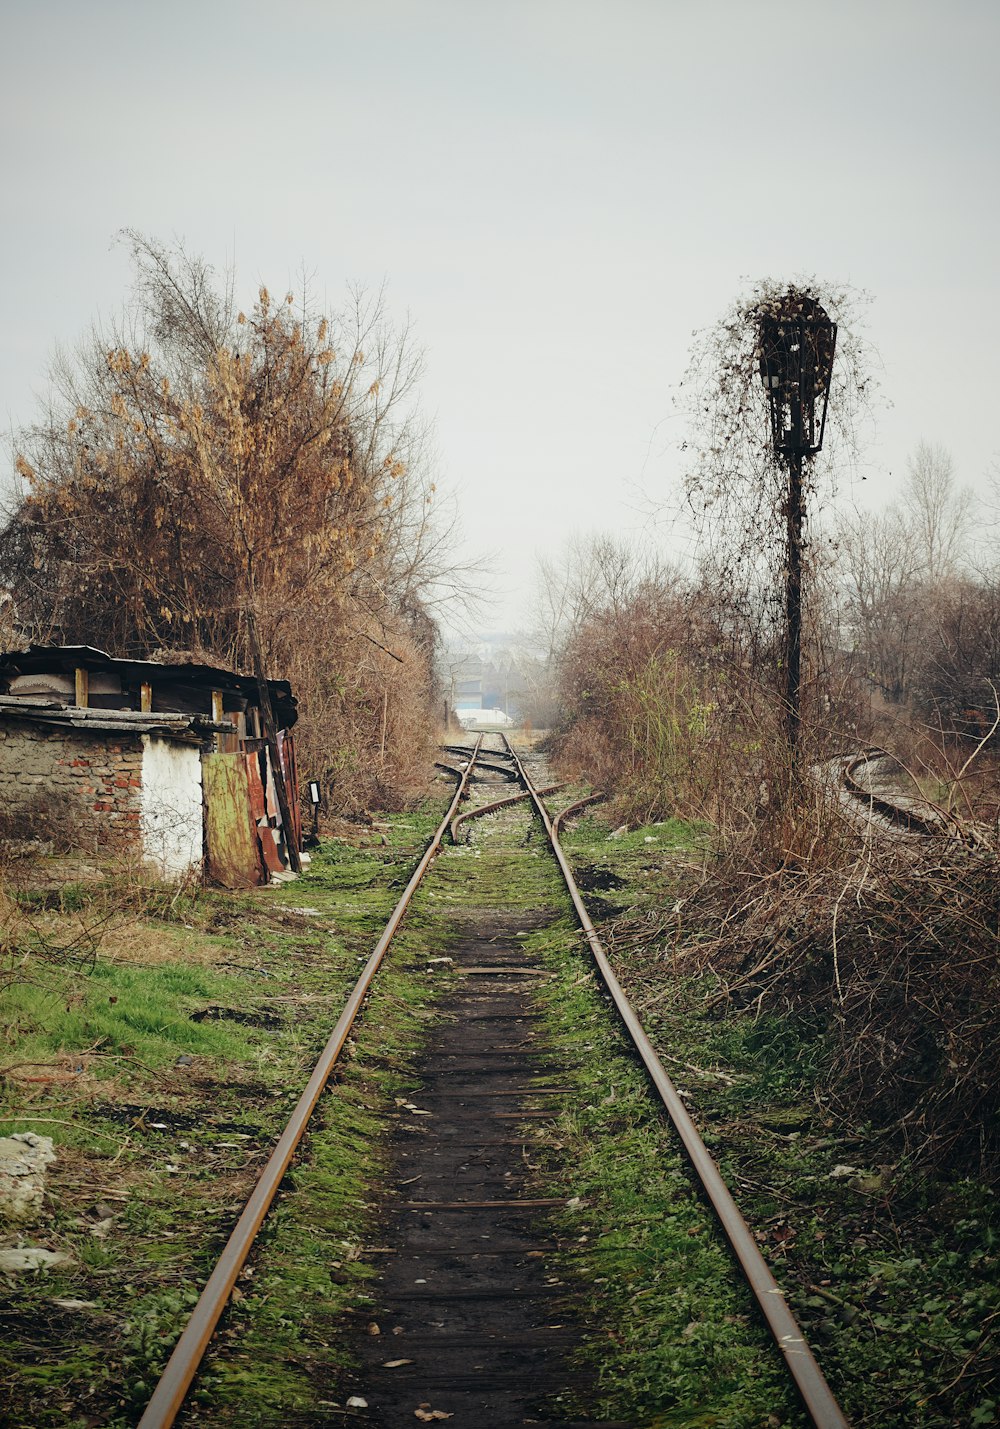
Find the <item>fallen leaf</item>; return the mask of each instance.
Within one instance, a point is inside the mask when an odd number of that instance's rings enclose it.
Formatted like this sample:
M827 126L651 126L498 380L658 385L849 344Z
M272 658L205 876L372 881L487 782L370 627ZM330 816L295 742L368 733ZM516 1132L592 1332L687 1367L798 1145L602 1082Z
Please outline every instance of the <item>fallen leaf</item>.
M383 1363L383 1367L390 1368L395 1368L414 1363L411 1359L403 1359L396 1359L387 1361Z

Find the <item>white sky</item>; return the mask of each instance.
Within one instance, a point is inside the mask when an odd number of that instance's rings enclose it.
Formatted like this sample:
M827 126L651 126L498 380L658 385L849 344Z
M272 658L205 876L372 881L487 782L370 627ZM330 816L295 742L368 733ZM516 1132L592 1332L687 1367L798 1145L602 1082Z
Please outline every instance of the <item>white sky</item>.
M429 359L423 406L436 420L443 484L457 489L470 550L498 553L493 629L519 622L536 550L556 551L570 530L641 528L636 487L670 498L684 432L671 406L695 329L712 325L753 279L812 276L865 289L873 296L866 332L881 354L887 409L866 448L867 504L892 495L921 437L951 450L960 480L981 486L997 436L999 4L988 0L481 0L287 0L281 5L249 0L0 0L4 325L0 348L0 416L11 429L31 419L55 344L72 345L97 315L114 313L128 290L128 256L111 241L122 226L185 243L221 269L235 260L248 302L260 281L281 292L306 269L335 305L349 280L388 285L391 310L412 317Z

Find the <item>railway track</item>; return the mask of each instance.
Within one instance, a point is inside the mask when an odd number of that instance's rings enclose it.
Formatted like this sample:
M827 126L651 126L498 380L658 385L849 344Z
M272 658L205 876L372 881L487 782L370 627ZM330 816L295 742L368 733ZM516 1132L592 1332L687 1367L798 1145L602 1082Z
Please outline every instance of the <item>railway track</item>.
M885 791L874 787L878 773L893 762L891 755L879 748L871 748L837 761L842 788L854 807L864 810L869 821L877 819L888 828L919 835L939 835L956 832L943 812L925 800L898 794L890 800Z
M943 813L925 800L898 795L891 800L871 787L862 777L863 771L871 771L892 762L892 757L885 751L877 748L863 751L849 761L844 768L844 784L850 794L895 826L917 833L930 835L941 834L948 831L948 823Z
M447 953L452 976L440 1009L440 1026L419 1067L419 1090L399 1107L393 1137L397 1152L378 1244L367 1252L381 1268L372 1320L353 1345L363 1367L355 1402L366 1420L387 1426L445 1417L473 1429L510 1429L517 1424L574 1423L558 1412L562 1395L585 1404L593 1387L586 1373L570 1366L569 1353L581 1334L571 1297L558 1270L560 1246L545 1218L568 1203L569 1196L538 1197L527 1169L533 1129L552 1121L572 1096L557 1056L545 1042L537 994L552 971L525 951L525 939L539 920L498 906L466 916ZM199 1364L311 1115L330 1077L407 907L447 833L460 840L469 819L528 801L563 875L587 947L619 1022L648 1078L649 1089L671 1120L812 1424L828 1429L847 1423L690 1116L618 983L559 844L558 827L517 752L501 734L487 752L481 744L451 748L456 794L367 964L140 1420L141 1429L160 1429L175 1422L198 1372ZM475 781L477 807L458 812ZM625 1429L633 1420L605 1420L602 1429Z

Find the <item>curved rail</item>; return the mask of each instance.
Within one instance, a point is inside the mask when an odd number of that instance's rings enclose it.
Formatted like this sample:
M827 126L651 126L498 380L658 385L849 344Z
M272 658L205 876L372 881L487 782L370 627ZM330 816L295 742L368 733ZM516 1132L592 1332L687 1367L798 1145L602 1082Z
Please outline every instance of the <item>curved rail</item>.
M458 843L457 832L464 822L495 812L507 806L530 798L529 792L525 790L520 793L502 798L459 814L453 819L450 828L450 836L453 843ZM560 781L538 791L542 795L552 793L563 787L566 781Z
M468 763L461 772L442 766L458 777L458 786L450 805L408 883L352 991L309 1080L256 1185L182 1333L139 1422L139 1429L164 1429L174 1423L255 1238L334 1067L371 984L414 893L438 849L465 791L482 742L480 737L469 753Z
M617 979L584 904L548 812L530 780L516 751L504 734L504 741L544 826L593 957L623 1023L659 1095L727 1237L816 1429L847 1429L847 1422L778 1286L715 1163Z
M935 811L925 816L914 808L897 804L867 789L855 776L862 765L886 758L892 758L888 751L878 748L870 748L849 759L843 769L843 784L848 793L897 826L926 835L939 835L947 829L946 818Z
M588 807L606 801L607 795L603 792L598 792L577 801L558 813L552 820L552 826L553 832L557 837L565 822L574 817ZM541 789L538 794L543 795L546 791Z

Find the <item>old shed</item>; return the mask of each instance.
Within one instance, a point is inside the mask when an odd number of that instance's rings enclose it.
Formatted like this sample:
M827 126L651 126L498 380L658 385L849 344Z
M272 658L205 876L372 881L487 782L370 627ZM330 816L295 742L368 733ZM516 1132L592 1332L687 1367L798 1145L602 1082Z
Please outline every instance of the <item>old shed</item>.
M267 682L279 735L279 751L296 827L287 831L281 826L268 750L263 737L256 679L206 664L121 660L89 646L35 646L0 656L0 810L5 832L15 837L52 839L79 852L132 856L169 880L206 872L229 886L250 886L288 868L288 841L300 841L292 727L297 717L294 698L286 681Z

